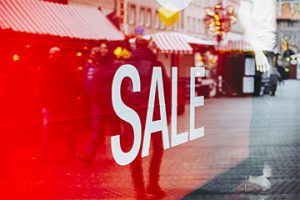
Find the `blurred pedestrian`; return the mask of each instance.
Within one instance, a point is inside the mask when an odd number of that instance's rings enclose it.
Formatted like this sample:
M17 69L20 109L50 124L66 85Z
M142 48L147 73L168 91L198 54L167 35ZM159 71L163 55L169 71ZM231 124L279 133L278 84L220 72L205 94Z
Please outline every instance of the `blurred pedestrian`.
M170 81L165 71L163 64L157 60L157 57L149 47L149 41L137 36L136 41L136 48L127 62L135 66L140 74L141 86L141 92L133 93L131 88L124 97L125 104L135 109L141 119L142 130L145 130L145 127L149 98L153 67L156 66L161 66L163 78L167 113L168 118L170 115L170 103L171 99L170 88ZM165 192L161 188L159 184L159 176L160 168L163 156L163 146L161 133L154 133L151 138L151 142L153 149L153 154L150 162L149 171L149 184L147 188L147 192L156 196L164 196ZM130 169L134 187L138 199L146 199L146 191L144 181L141 153L140 151L136 159L131 164ZM133 138L132 129L129 124L125 124L123 130L124 137L126 141L125 147L132 144ZM160 105L156 95L153 120L160 120Z
M84 161L89 165L94 159L98 149L102 145L103 148L105 141L105 134L109 132L111 136L113 132L119 130L119 124L116 119L115 115L113 111L111 96L112 96L111 91L112 82L114 74L118 66L115 61L115 58L110 47L108 42L102 42L99 47L93 48L90 54L90 58L86 64L86 71L85 86L87 95L92 118L91 129L92 127L91 136L89 142L87 151L83 158Z
M262 73L258 71L255 72L254 81L254 96L260 96L261 92L262 84Z
M269 80L270 86L270 96L275 96L276 91L277 89L277 85L280 80L281 80L281 76L279 72L278 73L277 69L274 69L272 73L271 72Z
M41 155L43 159L47 159L49 152L50 140L60 135L64 135L67 143L70 156L74 153L75 149L74 144L74 134L72 124L70 124L70 120L73 115L75 109L76 99L76 90L77 86L75 76L75 71L72 70L68 63L68 60L63 56L60 48L56 47L52 47L49 51L49 56L45 64L42 69L41 78L41 89L42 109L43 123L42 138L42 142L41 146L42 150Z
M279 81L280 86L282 84L284 84L284 80L286 76L285 75L286 71L285 73L285 68L283 66L279 65L278 67L278 71L281 77L281 79Z

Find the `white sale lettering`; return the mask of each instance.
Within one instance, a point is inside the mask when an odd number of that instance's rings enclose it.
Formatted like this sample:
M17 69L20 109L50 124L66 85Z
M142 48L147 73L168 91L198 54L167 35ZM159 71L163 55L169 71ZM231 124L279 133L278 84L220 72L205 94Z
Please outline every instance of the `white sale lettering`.
M146 120L145 129L146 130L142 130L141 120L137 112L125 104L122 99L121 88L122 83L125 78L129 78L133 84L132 92L141 92L141 83L138 71L133 65L126 64L121 66L117 71L114 77L112 87L112 100L113 108L118 117L131 125L133 129L134 139L132 147L129 152L124 152L121 147L120 139L120 135L111 136L111 149L114 160L120 165L126 165L131 163L138 155L141 148L142 132L144 133L144 137L142 151L142 157L148 156L150 147L151 137L152 134L161 134L163 143L163 148L166 149L170 148L170 140L171 139L171 147L173 147L204 136L204 127L196 128L195 121L195 113L196 107L203 106L204 104L204 100L203 96L195 96L195 78L204 76L204 69L194 67L190 69L190 127L189 132L177 133L177 92L178 86L177 82L178 76L177 66L172 68L172 76L171 125L171 137L169 140L169 138L166 109L164 85L162 71L161 67L153 67L152 75ZM158 95L159 106L160 110L160 120L153 121L155 96Z
M162 132L163 143L164 149L167 149L171 146L169 145L168 130L167 122L166 107L164 93L163 81L162 76L162 72L161 68L157 67L154 67L153 69L151 85L150 94L148 105L147 115L146 119L145 134L143 142L142 157L148 156L149 154L151 135L153 133L160 131ZM158 96L160 108L160 111L161 119L157 121L152 121L154 112L154 105L156 90L156 86L158 90Z
M129 77L132 81L133 88L133 92L137 92L141 90L140 82L140 78L137 70L134 66L130 65L124 65L119 68L114 77L112 88L112 99L113 107L117 115L123 120L131 124L134 134L134 142L130 151L128 152L123 152L120 142L120 135L118 135L111 137L111 147L113 156L116 162L120 165L126 165L130 163L135 159L138 154L140 148L141 142L141 132L142 134L141 126L141 122L139 117L137 113L132 109L123 103L121 95L121 83L124 78Z

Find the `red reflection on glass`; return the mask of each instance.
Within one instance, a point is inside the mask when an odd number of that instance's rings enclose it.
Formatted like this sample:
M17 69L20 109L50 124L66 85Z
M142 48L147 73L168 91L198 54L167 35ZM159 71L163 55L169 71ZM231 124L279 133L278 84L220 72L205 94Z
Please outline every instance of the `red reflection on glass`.
M203 180L203 176L209 173L199 169L209 166L217 165L218 160L208 159L209 155L218 154L217 150L210 151L206 145L224 144L219 138L214 138L209 133L207 138L164 151L161 131L152 133L150 143L150 156L142 158L142 142L136 159L128 166L118 166L112 157L110 140L112 136L120 135L122 151L128 152L134 142L132 125L118 118L112 106L112 80L118 68L124 64L132 64L137 68L141 82L141 91L133 94L129 79L123 81L121 87L121 95L126 105L131 107L138 115L141 122L141 141L144 141L144 132L146 124L152 74L154 66L161 66L166 106L167 123L170 130L171 120L171 81L167 74L164 66L142 40L141 46L134 52L129 60L116 60L111 54L113 47L112 43L102 44L92 51L88 58L87 52L81 50L90 48L81 47L66 50L61 43L60 48L38 47L32 44L31 48L26 48L24 43L18 51L12 49L4 54L7 61L0 60L1 64L0 81L1 134L0 147L0 197L7 195L4 199L76 199L93 198L97 199L118 198L142 199L149 198L159 199L165 195L180 198L195 189L208 180ZM185 82L179 79L178 84L178 134L189 129L190 110L186 96L187 92ZM152 121L161 119L161 106L156 87ZM214 172L210 178L239 162L247 152L240 151L241 156L225 168ZM233 138L238 138L238 143L245 142L245 138L239 133ZM15 63L12 58L14 54L18 56ZM200 167L192 164L196 161L200 163ZM79 51L83 54L79 57L75 55Z

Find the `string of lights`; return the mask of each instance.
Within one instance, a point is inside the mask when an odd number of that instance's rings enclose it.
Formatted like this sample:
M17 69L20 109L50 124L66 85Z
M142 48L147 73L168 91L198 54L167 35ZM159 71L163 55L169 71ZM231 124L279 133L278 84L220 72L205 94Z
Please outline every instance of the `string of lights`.
M204 22L206 29L210 31L211 32L215 33L216 38L219 44L221 42L224 36L224 34L230 31L231 27L235 22L236 24L237 18L235 12L234 7L230 5L225 8L223 6L222 0L220 0L213 8L211 7L207 7L206 10L206 14L204 18Z

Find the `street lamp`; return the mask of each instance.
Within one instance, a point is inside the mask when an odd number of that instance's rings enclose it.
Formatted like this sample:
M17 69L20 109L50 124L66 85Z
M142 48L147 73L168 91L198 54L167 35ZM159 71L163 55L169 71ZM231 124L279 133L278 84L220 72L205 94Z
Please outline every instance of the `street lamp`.
M222 40L225 33L230 31L231 27L237 20L237 18L235 14L234 7L230 5L225 8L222 5L222 0L220 0L215 6L214 8L208 7L206 9L206 14L204 18L204 22L206 29L214 33L215 33L217 41L219 45Z

